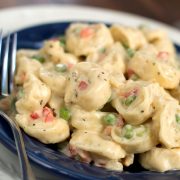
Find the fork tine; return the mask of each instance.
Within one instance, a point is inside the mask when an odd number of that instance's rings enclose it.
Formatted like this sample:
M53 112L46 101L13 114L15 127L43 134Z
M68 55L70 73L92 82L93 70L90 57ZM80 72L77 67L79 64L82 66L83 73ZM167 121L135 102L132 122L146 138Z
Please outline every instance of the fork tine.
M8 96L8 59L9 49L10 35L8 35L5 43L5 47L4 56L2 60L2 74L1 89L1 94L4 96Z
M1 52L2 46L1 48L2 44L2 35L3 31L1 29L0 31L0 58L1 56Z
M13 33L12 43L12 47L11 58L10 73L9 88L10 93L12 92L13 88L13 82L15 70L16 64L16 56L17 42L17 33L15 33L14 35Z

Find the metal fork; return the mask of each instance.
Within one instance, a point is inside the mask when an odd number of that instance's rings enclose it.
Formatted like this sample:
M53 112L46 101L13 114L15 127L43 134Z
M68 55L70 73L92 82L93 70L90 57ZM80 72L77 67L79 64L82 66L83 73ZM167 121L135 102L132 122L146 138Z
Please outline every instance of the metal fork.
M2 31L1 29L0 34L0 59L2 63L1 80L0 98L9 96L12 93L13 89L13 82L15 69L16 63L17 34L16 33L12 35L12 47L10 41L11 37L10 33L6 38L5 43L4 53L2 51ZM14 137L17 150L20 164L21 172L21 178L24 180L35 180L35 177L32 171L26 152L24 142L20 128L16 121L13 120L4 112L0 110L0 114L3 118L3 119L7 121L11 127ZM10 68L8 68L9 66L10 63Z

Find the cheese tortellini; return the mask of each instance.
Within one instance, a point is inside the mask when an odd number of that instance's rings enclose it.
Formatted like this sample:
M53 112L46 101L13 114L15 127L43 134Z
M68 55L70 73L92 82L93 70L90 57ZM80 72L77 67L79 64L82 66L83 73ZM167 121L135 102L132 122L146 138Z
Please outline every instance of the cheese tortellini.
M113 37L115 40L116 41L120 41L124 46L134 49L138 49L146 45L147 43L147 42L141 31L136 28L128 27L123 26L115 24L116 25L112 25L110 29Z
M159 148L154 148L149 151L141 154L140 155L140 161L142 165L144 168L156 171L162 172L170 170L175 170L180 169L180 160L179 162L180 154L180 148L171 149Z
M142 124L138 126L133 126L129 124L126 124L122 129L118 128L114 128L111 133L111 135L114 141L120 144L125 151L130 154L138 153L142 153L147 151L151 149L153 147L158 144L158 136L157 138L155 133L154 135L154 129L152 125L152 123L145 123L147 124Z
M34 76L30 76L29 80L25 83L24 82L23 89L23 95L16 103L16 108L18 113L22 114L27 112L31 112L39 109L46 105L49 100L51 95L51 91L49 87Z
M115 108L124 118L126 122L131 124L133 125L137 125L142 123L146 121L152 115L153 111L152 102L153 104L154 94L153 90L156 89L156 84L149 83L144 81L133 81L129 80L120 87L119 87L117 92L116 93L116 97L112 100L112 104Z
M130 60L128 64L128 68L132 70L142 79L147 81L156 82L160 84L163 88L168 89L173 89L178 86L178 85L180 81L180 75L179 70L168 62L169 57L166 52L160 52L158 53L154 47L149 45L144 47L135 53L134 57Z
M70 104L68 103L76 104L82 107L83 109L91 111L92 110L97 110L102 108L107 102L111 95L111 89L110 84L109 75L106 71L96 64L87 62L81 62L74 66L70 72L69 81L67 84L65 95L65 103ZM96 96L99 98L94 98L94 96Z
M119 74L120 72L124 73L125 72L125 68L127 59L128 58L125 50L121 44L117 42L109 47L100 49L98 52L90 54L87 59L87 61L92 62L94 62L98 64L102 67L107 71L111 73L112 74Z
M77 56L82 56L82 55L86 56L91 53L96 52L97 49L100 49L112 44L113 44L113 39L111 34L107 27L103 24L93 24L91 25L87 24L75 23L71 25L70 26L66 32L66 36L67 50Z
M30 115L26 114L19 114L17 115L16 116L16 120L20 126L21 127L23 128L25 132L31 136L36 138L40 141L46 144L55 143L61 142L62 141L69 137L69 128L68 124L64 119L58 118L53 119L53 121L49 122L43 122L46 121L43 116L38 118L36 121L32 120L31 121L32 117Z
M155 124L159 124L159 139L162 144L167 148L173 148L180 147L180 121L179 123L180 117L180 107L176 101L168 101L170 102L163 102L167 104L164 104L164 106L160 105L159 106L158 110L154 116L153 119L154 122L155 120ZM157 126L158 128L158 125Z
M124 158L126 154L124 150L121 147L121 146L116 143L112 141L107 140L100 137L97 133L89 131L83 130L78 130L72 134L72 137L70 141L70 144L75 146L79 148L87 151L94 152L94 153L108 158L113 160L114 159L119 159ZM112 150L113 148L113 152Z
M45 41L43 46L38 50L19 50L17 54L17 66L15 78L14 98L12 104L15 100L15 111L13 116L19 125L26 133L42 142L46 144L51 144L58 143L59 150L68 156L86 163L90 163L107 169L118 171L123 171L124 166L127 167L134 163L134 157L138 156L141 164L144 168L162 172L175 169L180 169L180 119L179 92L180 72L175 50L173 44L164 31L145 28L128 27L116 24L110 26L100 23L93 24L81 23L71 23L64 34ZM11 100L0 100L0 106L7 110Z

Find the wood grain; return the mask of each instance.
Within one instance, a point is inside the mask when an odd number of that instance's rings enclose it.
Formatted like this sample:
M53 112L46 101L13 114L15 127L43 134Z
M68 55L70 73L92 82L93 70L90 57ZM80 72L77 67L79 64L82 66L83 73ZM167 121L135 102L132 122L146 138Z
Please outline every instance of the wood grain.
M69 4L84 5L100 7L117 10L122 11L124 11L137 14L151 18L167 23L173 25L177 22L179 21L180 23L180 0L0 0L0 9L9 7L26 5L35 4L48 4L52 3L61 4Z

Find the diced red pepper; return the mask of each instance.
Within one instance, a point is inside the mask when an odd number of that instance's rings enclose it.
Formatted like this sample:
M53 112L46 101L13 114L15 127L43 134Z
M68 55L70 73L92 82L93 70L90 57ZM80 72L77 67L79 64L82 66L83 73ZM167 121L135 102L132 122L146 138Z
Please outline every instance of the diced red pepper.
M77 154L77 148L74 146L73 145L69 145L69 151L72 157L76 156Z
M134 76L135 72L131 69L127 69L127 75L129 79L133 74Z
M82 161L86 163L90 163L92 160L90 156L89 152L82 150L78 149L78 155L80 156L81 160Z
M40 117L38 113L34 112L30 114L30 117L33 119L38 119Z
M88 86L88 85L85 81L81 81L78 86L79 89L82 90L86 90Z
M118 116L116 124L117 127L123 127L124 125L124 121L122 117L120 116Z
M75 64L69 63L67 65L70 70L74 65Z
M80 31L80 37L82 38L86 38L91 36L94 32L95 31L91 28L87 27L83 29Z
M158 59L166 61L168 59L169 55L169 53L165 51L160 51L157 56Z
M59 38L55 37L56 38L49 39L52 41L59 41Z
M111 134L112 126L105 126L107 127L103 130L103 134L106 136L110 136Z
M131 90L132 91L127 92L120 96L122 96L126 98L133 95L137 95L138 91L138 88L135 88Z
M53 121L54 117L53 112L50 108L46 107L44 107L43 110L44 121L46 122L50 122Z

